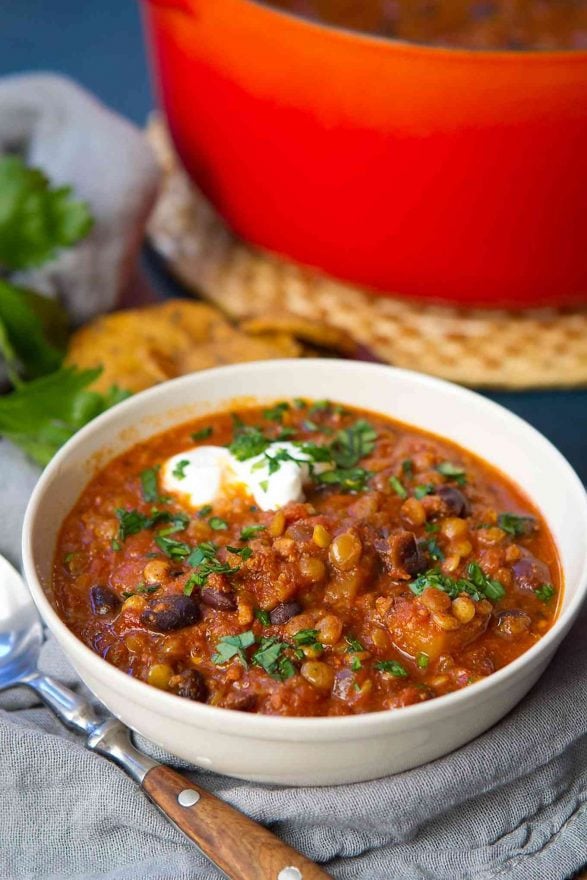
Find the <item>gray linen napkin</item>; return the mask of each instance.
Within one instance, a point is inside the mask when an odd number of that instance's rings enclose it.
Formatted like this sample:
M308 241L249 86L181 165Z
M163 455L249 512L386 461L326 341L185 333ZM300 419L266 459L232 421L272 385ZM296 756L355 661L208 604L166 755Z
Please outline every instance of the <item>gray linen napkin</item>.
M339 880L564 880L587 861L587 652L583 649L587 610L532 693L503 721L476 741L429 765L375 782L319 789L286 789L247 783L196 770L140 739L138 745L154 756L181 769L320 863ZM0 695L0 880L24 880L28 878L91 880L220 880L221 874L136 790L136 785L111 763L84 750L81 739L69 733L22 688ZM21 513L39 472L7 443L0 443L0 494L3 504L0 550L17 564ZM49 638L42 653L42 668L72 686L84 690L57 645ZM88 139L97 141L104 136L103 107L85 117ZM114 302L117 271L106 275L102 289L105 302ZM148 174L136 183L148 192L153 180ZM67 276L66 288L75 291L77 280ZM116 149L113 141L105 147L116 162ZM64 165L63 180L71 180ZM133 241L141 224L138 216Z

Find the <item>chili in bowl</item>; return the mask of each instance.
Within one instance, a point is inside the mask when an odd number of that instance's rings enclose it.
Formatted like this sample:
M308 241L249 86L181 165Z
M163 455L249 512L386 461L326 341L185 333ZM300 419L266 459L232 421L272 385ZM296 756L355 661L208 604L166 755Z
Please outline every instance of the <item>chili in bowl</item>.
M312 361L294 365L286 361L215 369L169 383L137 396L87 427L59 454L44 474L28 509L24 540L25 569L39 608L88 685L124 721L178 755L225 773L273 782L321 784L371 778L410 767L449 751L489 727L514 705L539 676L576 614L585 590L587 504L582 486L560 454L524 422L473 393L427 377L375 365ZM574 506L573 525L565 517L565 504Z

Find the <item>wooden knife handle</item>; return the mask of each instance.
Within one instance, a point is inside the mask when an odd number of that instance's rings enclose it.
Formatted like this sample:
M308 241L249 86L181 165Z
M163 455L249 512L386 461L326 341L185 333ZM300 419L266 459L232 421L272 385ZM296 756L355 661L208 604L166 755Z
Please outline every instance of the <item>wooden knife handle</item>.
M158 765L148 772L141 785L150 798L203 852L217 866L232 880L333 880L330 876L295 850L283 843L269 831L229 805L167 767Z

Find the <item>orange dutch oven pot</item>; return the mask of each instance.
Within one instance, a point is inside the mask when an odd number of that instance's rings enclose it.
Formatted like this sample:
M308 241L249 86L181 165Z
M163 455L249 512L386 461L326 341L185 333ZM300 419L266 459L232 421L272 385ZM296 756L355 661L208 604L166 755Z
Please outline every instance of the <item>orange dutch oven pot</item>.
M346 280L404 296L466 304L519 306L574 305L587 302L587 52L483 52L428 47L379 38L309 22L252 0L144 0L144 11L158 91L177 150L192 177L235 231L251 242Z

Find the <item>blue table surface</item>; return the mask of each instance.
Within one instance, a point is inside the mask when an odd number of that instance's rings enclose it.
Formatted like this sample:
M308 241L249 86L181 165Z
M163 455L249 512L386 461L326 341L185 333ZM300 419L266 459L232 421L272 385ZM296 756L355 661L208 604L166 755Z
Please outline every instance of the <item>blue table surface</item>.
M141 125L153 105L140 24L138 0L100 0L96 2L81 2L77 0L0 0L0 75L30 70L50 70L69 75L97 94L105 103ZM488 396L525 418L547 436L571 462L583 480L587 483L587 390L558 392L492 393ZM169 283L159 275L157 283L168 289Z

